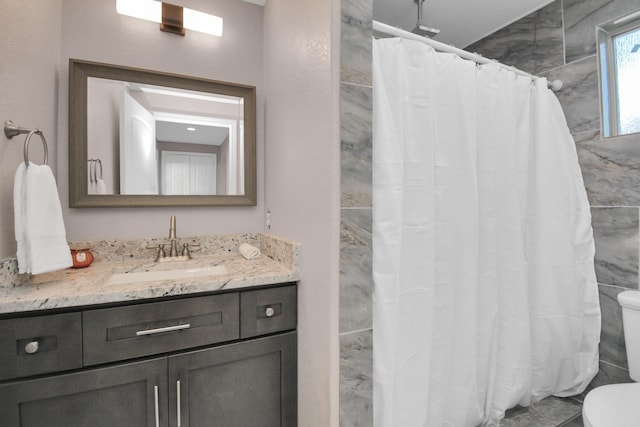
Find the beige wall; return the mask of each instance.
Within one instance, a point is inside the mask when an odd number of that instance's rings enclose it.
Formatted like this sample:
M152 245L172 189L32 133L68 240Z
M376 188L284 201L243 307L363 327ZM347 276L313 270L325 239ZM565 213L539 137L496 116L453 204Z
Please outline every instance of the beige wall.
M265 207L271 211L272 232L303 242L303 267L299 290L299 426L338 426L338 296L339 198L339 128L338 89L340 5L337 0L270 0L265 7L265 60L264 65L266 96L266 144Z
M257 153L258 177L263 177L263 150L262 27L262 7L235 0L220 0L213 2L202 0L180 1L181 5L224 17L224 35L220 38L187 31L186 37L160 32L157 24L119 15L115 11L115 2L100 0L64 0L60 64L58 137L59 166L58 182L69 239L89 239L111 237L142 237L163 236L166 232L169 215L177 215L179 236L258 231L263 229L264 215L262 179L258 179L258 203L256 207L194 208L76 209L68 209L68 161L68 109L68 58L75 58L195 76L256 86L258 98L258 148Z
M36 1L0 0L0 51L2 58L0 66L0 123L10 119L24 127L37 127L43 130L49 144L49 165L56 166L57 122L57 86L61 22L62 16L62 0ZM7 139L2 132L0 146L0 259L15 255L15 242L13 220L13 182L16 169L23 158L23 148L24 136L19 136L11 140ZM30 144L33 161L40 162L42 158L42 151L39 139L35 137Z

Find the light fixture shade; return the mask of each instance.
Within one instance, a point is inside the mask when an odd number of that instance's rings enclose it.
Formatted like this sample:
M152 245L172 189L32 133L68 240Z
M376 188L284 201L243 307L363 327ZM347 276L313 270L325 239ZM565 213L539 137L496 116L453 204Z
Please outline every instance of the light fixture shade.
M154 0L116 0L116 9L117 13L162 24L162 2ZM183 8L183 22L184 28L220 37L223 31L223 18L186 8Z
M162 9L162 3L154 0L116 0L116 7L117 13L141 19L147 20L158 23L161 23Z
M222 18L187 8L184 8L183 15L184 13L184 27L188 29L220 37L223 31L223 20Z

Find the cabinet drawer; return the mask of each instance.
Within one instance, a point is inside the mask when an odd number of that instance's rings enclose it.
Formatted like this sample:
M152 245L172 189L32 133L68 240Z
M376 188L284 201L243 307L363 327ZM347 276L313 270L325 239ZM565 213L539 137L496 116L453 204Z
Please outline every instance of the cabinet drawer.
M83 313L84 365L91 365L172 351L230 340L237 339L239 335L239 298L237 293L183 299L156 303L148 303L131 306L92 310Z
M297 295L295 285L290 286L242 292L241 297L241 338L245 338L254 336L295 329L297 322Z
M0 321L0 380L78 368L82 366L81 317L79 313L63 314L4 320Z

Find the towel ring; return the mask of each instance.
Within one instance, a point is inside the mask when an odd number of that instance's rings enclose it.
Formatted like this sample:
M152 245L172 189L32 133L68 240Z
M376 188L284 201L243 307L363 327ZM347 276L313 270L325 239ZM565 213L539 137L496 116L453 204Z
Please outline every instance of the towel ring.
M92 185L94 183L95 171L95 160L93 159L88 159L88 165L89 181Z
M24 157L25 165L28 166L29 164L28 149L30 140L33 135L36 134L40 136L43 145L44 157L43 164L46 165L48 164L48 149L46 140L43 133L40 129L32 129L29 133L25 141L24 148Z
M42 130L38 129L29 129L23 128L19 126L10 120L6 120L4 126L4 132L6 137L10 139L18 135L23 134L28 134L25 140L24 147L24 157L25 165L28 166L29 164L28 150L29 144L31 138L34 134L38 134L40 137L43 145L44 157L43 163L45 166L48 162L48 148L47 143Z

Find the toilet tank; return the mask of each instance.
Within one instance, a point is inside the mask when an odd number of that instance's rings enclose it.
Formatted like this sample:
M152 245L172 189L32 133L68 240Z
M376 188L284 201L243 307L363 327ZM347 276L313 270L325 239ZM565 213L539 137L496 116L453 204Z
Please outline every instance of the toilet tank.
M640 382L640 291L634 290L620 292L617 297L622 309L623 325L627 356L629 368L630 378L636 382Z

